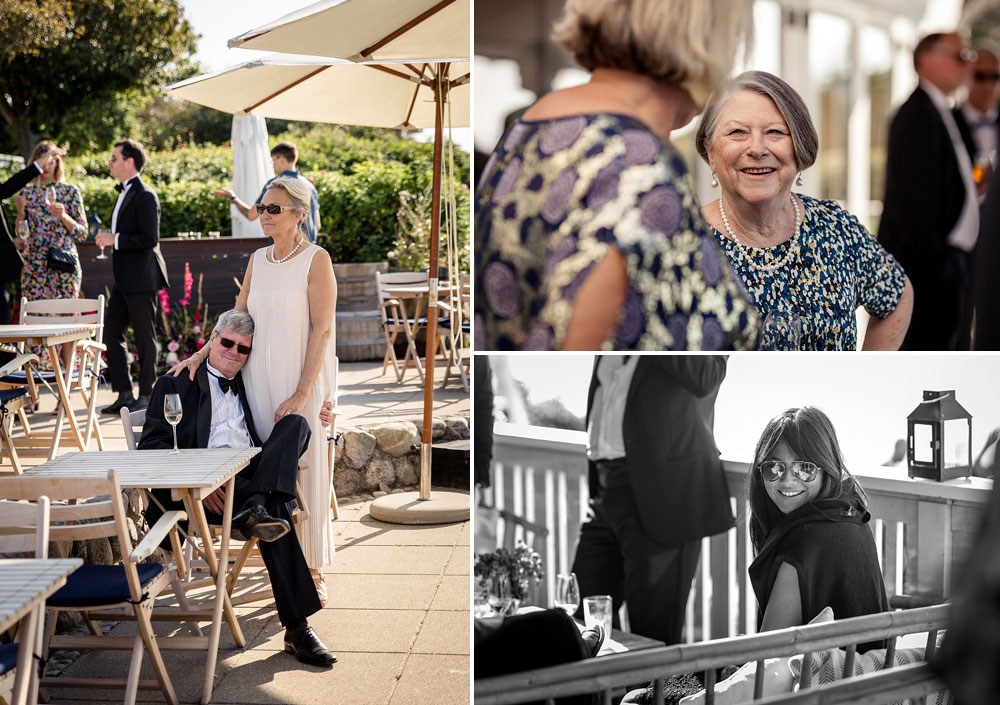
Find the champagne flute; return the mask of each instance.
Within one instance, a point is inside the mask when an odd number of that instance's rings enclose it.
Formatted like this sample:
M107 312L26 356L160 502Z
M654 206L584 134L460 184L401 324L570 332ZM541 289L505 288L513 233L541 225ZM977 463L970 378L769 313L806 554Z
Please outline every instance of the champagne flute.
M174 446L170 454L178 454L179 450L177 444L177 424L182 420L183 411L179 394L173 393L165 395L164 400L164 417L173 428Z
M46 204L49 205L53 204L57 202L56 192L53 186L48 186L45 191L46 200Z
M560 573L557 577L555 601L555 606L566 611L567 614L571 616L577 611L580 603L580 591L578 581L575 573Z
M24 246L25 250L27 249L29 233L28 223L23 219L16 224L16 235L24 241Z
M488 601L490 606L497 615L508 616L513 601L513 597L510 584L509 575L505 573L491 575L488 591Z

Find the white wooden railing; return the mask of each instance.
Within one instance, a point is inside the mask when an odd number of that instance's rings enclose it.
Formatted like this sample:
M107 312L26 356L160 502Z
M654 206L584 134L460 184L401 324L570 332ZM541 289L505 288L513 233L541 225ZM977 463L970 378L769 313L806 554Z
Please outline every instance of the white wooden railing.
M953 572L967 554L993 481L976 478L940 483L909 479L904 468L873 468L853 471L869 494L873 530L888 594L899 607L939 603L950 595ZM584 432L508 424L496 424L492 487L484 494L484 503L497 509L496 545L511 547L520 539L540 553L546 575L532 597L535 604L550 605L557 573L570 571L580 526L585 517L588 497ZM744 481L748 466L746 462L723 460L737 525L727 533L704 539L701 560L688 602L684 641L692 642L756 632L756 603L746 575L752 556L746 521Z

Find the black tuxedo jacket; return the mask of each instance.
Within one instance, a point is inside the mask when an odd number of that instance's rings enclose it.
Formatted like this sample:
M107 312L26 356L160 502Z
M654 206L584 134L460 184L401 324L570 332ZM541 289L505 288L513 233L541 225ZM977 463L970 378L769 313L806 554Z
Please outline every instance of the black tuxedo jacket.
M19 279L23 264L23 259L13 242L13 234L7 223L4 211L0 207L0 222L4 231L0 234L0 281L14 281ZM0 185L0 201L9 198L17 193L32 179L40 175L39 169L33 163L12 176Z
M662 545L673 546L726 531L734 524L726 479L714 437L714 404L726 371L727 359L723 356L679 355L647 355L638 360L629 388L622 422L626 465L631 488L642 528L651 538ZM587 419L588 424L595 393L599 383L596 372L597 357L588 395ZM595 464L590 462L589 481L591 497L598 497L600 490Z
M131 185L122 202L115 225L118 233L118 248L114 251L112 263L115 283L119 290L125 294L157 291L169 286L166 267L159 248L159 229L160 205L156 193L146 186L139 175L131 178Z
M959 218L965 199L965 185L947 128L928 94L919 85L897 112L890 125L888 144L884 206L878 237L883 246L896 257L913 283L918 297L922 294L933 295L943 287L960 286L959 282L942 277L942 270L950 259L951 248L947 243L947 237Z
M196 371L195 380L191 381L185 372L176 377L169 373L162 376L154 386L147 411L146 420L138 446L139 449L173 449L173 431L163 414L163 403L165 394L176 393L181 397L183 416L177 427L177 443L179 448L206 448L209 440L212 418L212 402L206 361ZM256 432L241 375L239 372L235 378L249 434L255 448L263 445Z

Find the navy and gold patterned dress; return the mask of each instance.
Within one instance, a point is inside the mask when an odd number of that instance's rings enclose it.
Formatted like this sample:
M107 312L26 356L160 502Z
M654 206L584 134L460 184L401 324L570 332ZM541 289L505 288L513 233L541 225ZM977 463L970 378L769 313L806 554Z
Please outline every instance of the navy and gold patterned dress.
M754 299L761 317L774 310L797 315L803 324L799 350L855 350L857 345L856 309L862 305L873 317L884 318L893 312L903 292L905 281L904 268L888 253L856 218L831 200L820 200L797 194L804 205L804 215L798 238L800 253L785 266L771 273L752 266L732 241L713 228L715 236ZM782 259L791 245L791 240L772 248L747 248L753 264L766 266Z
M576 293L593 266L603 258L609 247L618 247L626 262L628 285L625 304L613 336L603 343L603 350L708 350L756 348L761 322L739 279L735 276L702 217L682 159L670 143L662 141L638 120L620 115L600 114L536 121L517 121L504 135L485 168L477 190L475 205L475 346L477 350L556 350L565 336Z

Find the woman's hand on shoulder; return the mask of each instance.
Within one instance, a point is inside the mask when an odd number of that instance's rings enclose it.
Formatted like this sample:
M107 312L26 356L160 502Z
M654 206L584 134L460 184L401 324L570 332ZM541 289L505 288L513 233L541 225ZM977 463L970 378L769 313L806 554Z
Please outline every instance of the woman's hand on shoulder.
M173 367L169 369L167 373L177 377L184 371L188 370L190 380L194 380L197 369L207 357L211 340L201 349L205 351L203 356L200 351L180 362Z
M297 391L293 395L281 403L276 410L274 416L274 424L278 423L283 417L292 414L299 414L303 408L307 399L307 395Z

